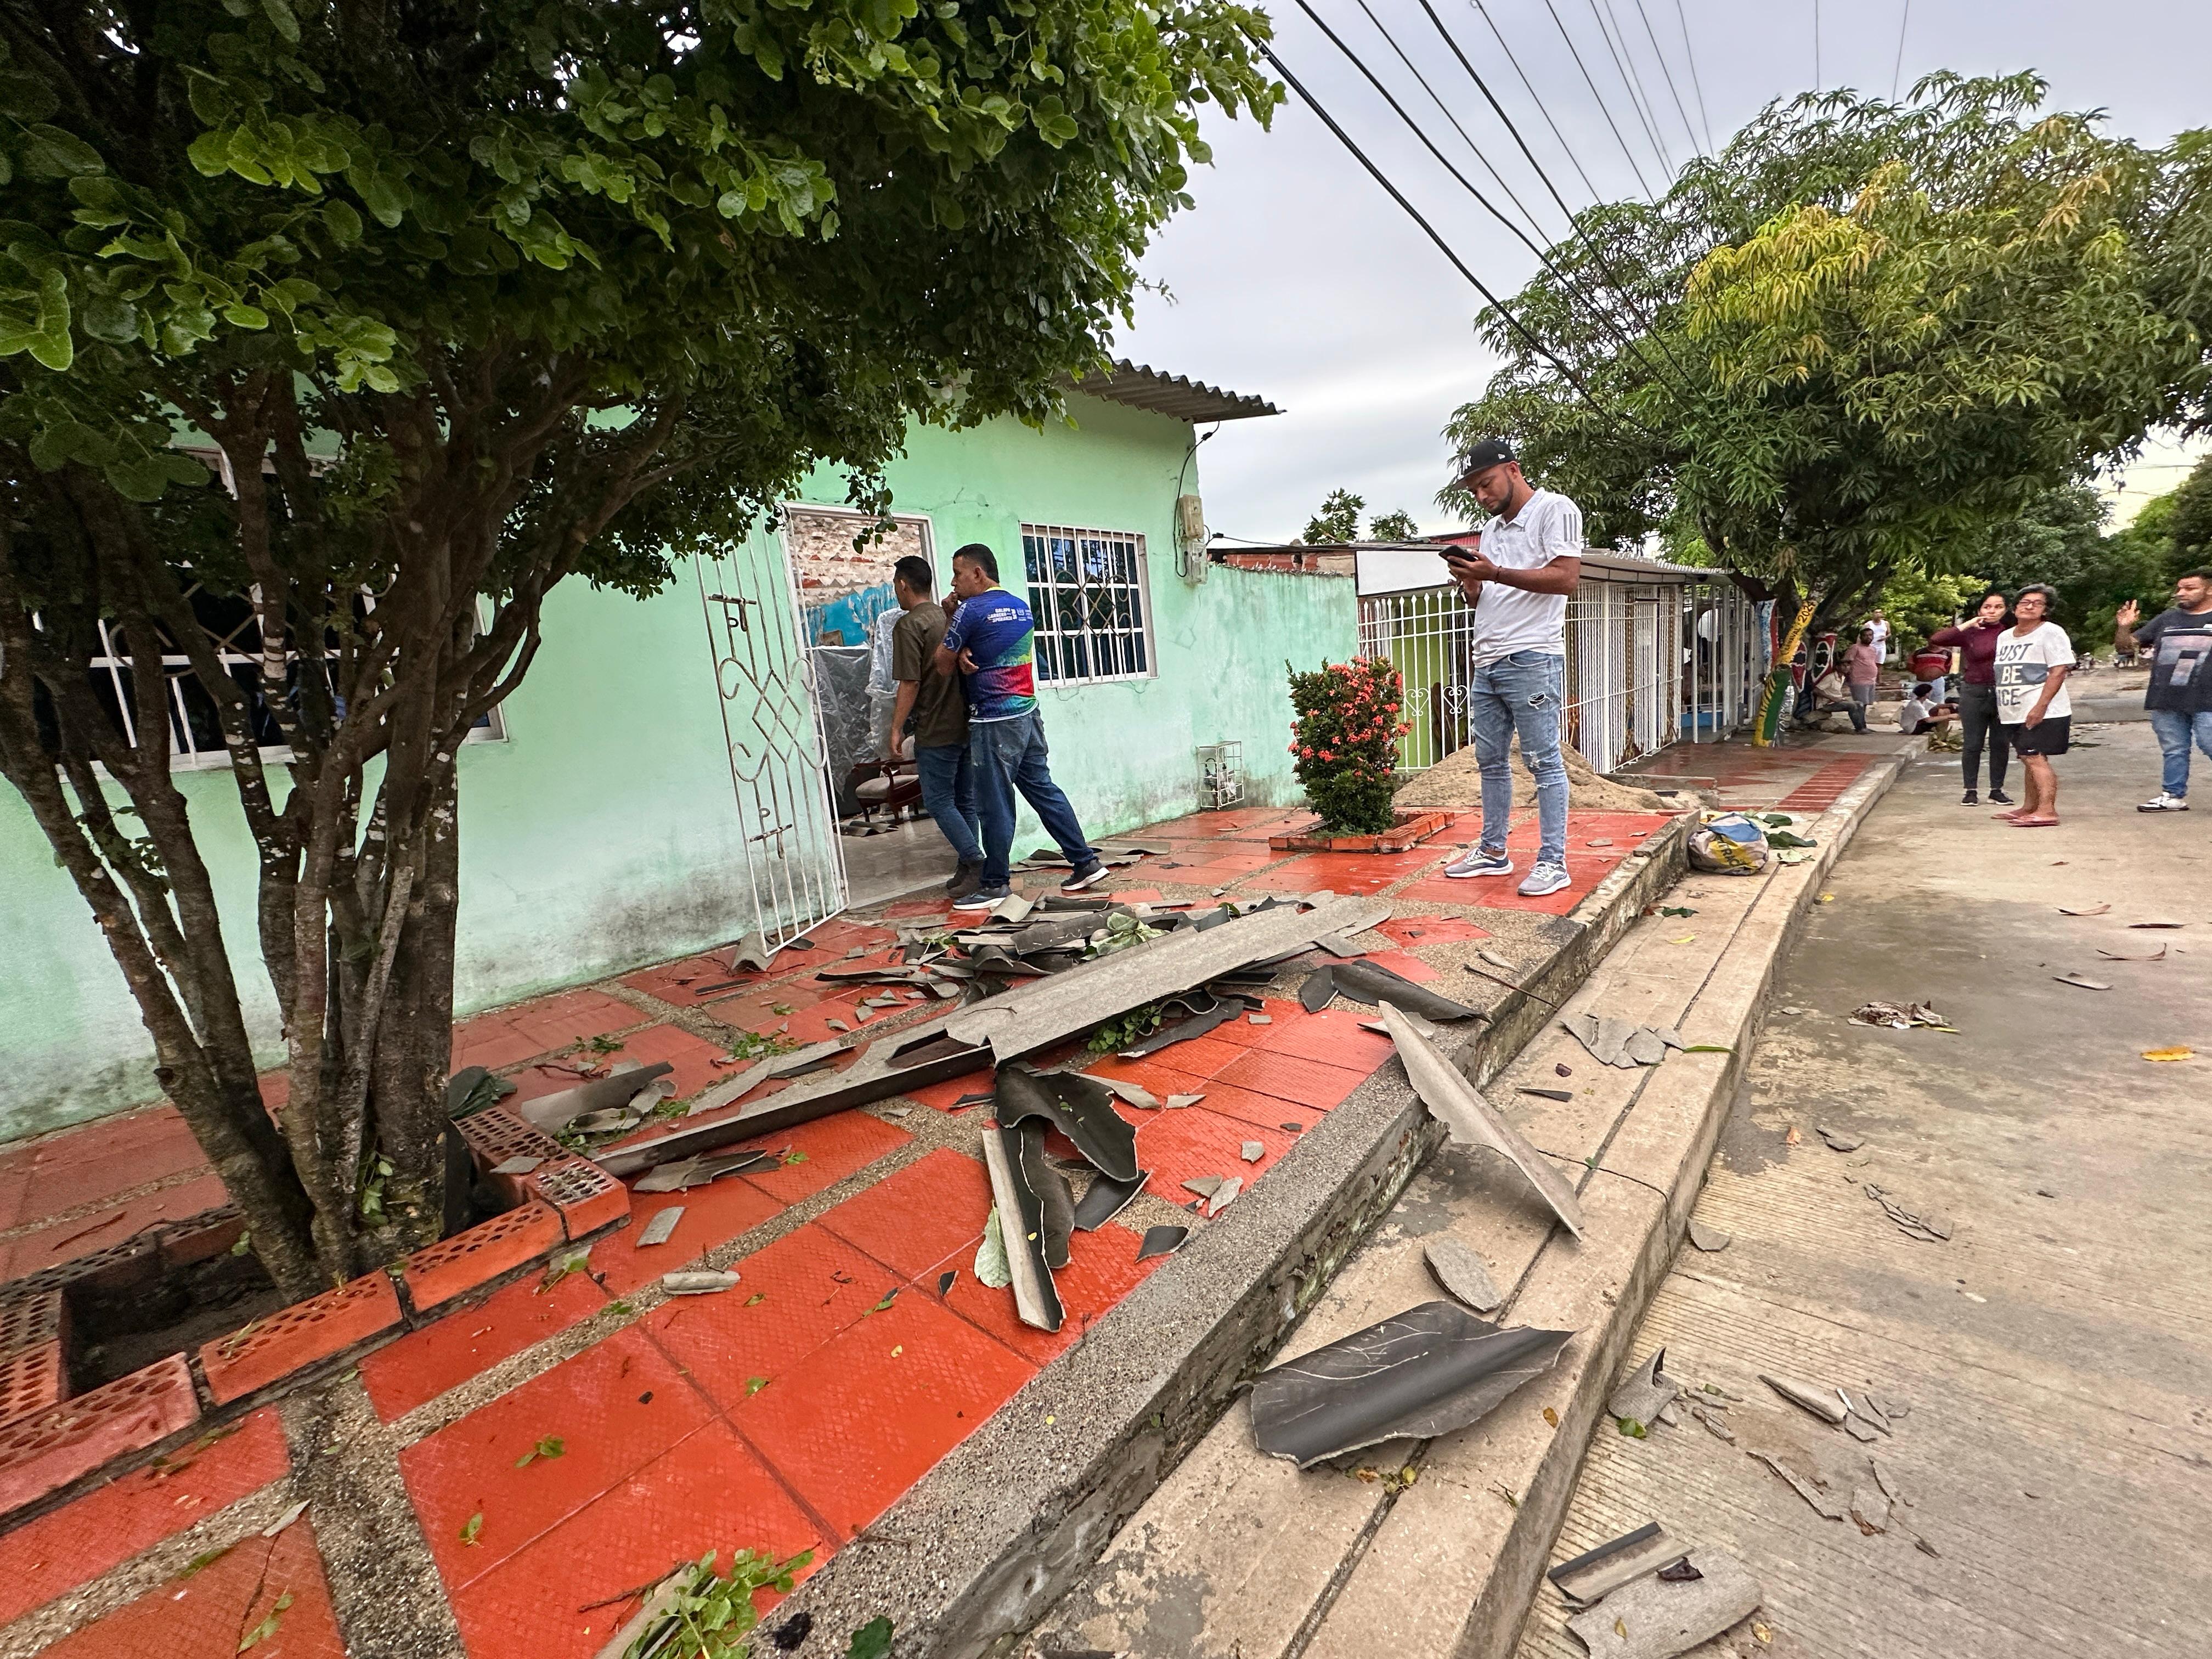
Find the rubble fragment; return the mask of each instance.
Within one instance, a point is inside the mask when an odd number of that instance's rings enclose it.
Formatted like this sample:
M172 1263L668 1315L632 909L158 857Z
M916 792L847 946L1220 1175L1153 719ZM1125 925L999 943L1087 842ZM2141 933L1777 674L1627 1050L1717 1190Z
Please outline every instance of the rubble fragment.
M1425 1261L1432 1274L1446 1291L1481 1315L1492 1314L1504 1303L1504 1293L1497 1287L1481 1255L1468 1245L1447 1237L1428 1240L1424 1248Z
M1711 1227L1693 1218L1688 1223L1687 1236L1693 1247L1705 1253L1717 1253L1727 1249L1732 1242L1732 1234Z
M1139 1261L1174 1253L1180 1249L1188 1236L1188 1229L1181 1225L1154 1225L1147 1229L1142 1239L1137 1258Z
M736 1287L741 1281L739 1274L733 1270L670 1273L663 1275L659 1282L663 1289L670 1295L683 1296L719 1293Z
M1595 1603L1614 1589L1672 1561L1684 1559L1683 1548L1656 1520L1551 1568L1545 1577L1571 1601L1585 1606Z
M1760 1373L1759 1379L1786 1400L1832 1425L1842 1424L1849 1413L1833 1389L1792 1377Z
M1591 1659L1672 1659L1717 1637L1757 1610L1763 1600L1763 1589L1748 1568L1735 1558L1714 1547L1693 1550L1686 1559L1699 1577L1686 1582L1668 1582L1655 1576L1639 1578L1607 1595L1598 1605L1571 1618L1567 1626L1588 1649Z

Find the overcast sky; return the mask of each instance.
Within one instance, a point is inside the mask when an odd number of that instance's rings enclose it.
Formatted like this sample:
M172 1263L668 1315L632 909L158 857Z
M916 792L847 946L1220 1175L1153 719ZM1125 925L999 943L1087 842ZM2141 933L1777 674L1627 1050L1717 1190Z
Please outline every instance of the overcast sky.
M1215 161L1193 181L1197 209L1174 222L1148 254L1146 274L1172 291L1173 302L1148 293L1117 349L1139 362L1272 399L1285 415L1226 423L1200 455L1208 526L1243 538L1293 538L1328 489L1354 489L1375 511L1403 507L1428 529L1446 524L1433 502L1448 461L1439 429L1456 404L1479 395L1493 363L1470 327L1480 299L1308 109L1293 100L1265 133L1248 118L1207 121ZM1639 192L1607 111L1654 189L1667 176L1595 21L1622 24L1662 140L1679 163L1690 142L1644 30L1648 19L1703 148L1706 122L1717 145L1767 100L1825 84L1884 94L1939 67L1979 74L2037 69L2051 82L2053 107L2104 107L2113 128L2147 143L2211 121L2212 4L2188 0L1821 0L1817 83L1814 0L1481 0L1583 170L1607 199ZM1534 258L1462 193L1291 0L1266 0L1284 60L1496 292L1511 295L1535 269ZM1524 201L1550 208L1550 199L1413 0L1366 1ZM1572 205L1591 198L1472 0L1430 0ZM1496 193L1355 0L1310 0L1317 12L1386 82L1462 170ZM2115 498L2119 518L2182 478L2183 453L2159 445L2130 471ZM1556 11L1604 99L1594 97L1553 21ZM1683 18L1694 51L1695 86L1683 50Z

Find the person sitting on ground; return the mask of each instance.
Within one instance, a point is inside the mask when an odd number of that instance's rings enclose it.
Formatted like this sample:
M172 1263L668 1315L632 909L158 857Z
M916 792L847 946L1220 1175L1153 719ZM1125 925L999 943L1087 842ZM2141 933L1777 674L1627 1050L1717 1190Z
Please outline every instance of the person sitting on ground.
M2014 750L2021 756L2027 775L2027 799L2011 811L1994 815L2019 827L2052 827L2059 823L2055 809L2058 785L2051 758L2067 752L2070 736L2070 699L2064 687L2075 656L2066 631L2047 618L2057 596L2051 586L2037 583L2023 589L2014 600L2015 626L2001 635L1993 661L2000 718Z
M2139 627L2140 609L2132 599L2119 610L2115 646L2151 652L2153 665L2144 704L2162 752L2161 793L2139 808L2142 811L2185 811L2192 742L2212 759L2212 568L2189 571L2177 579L2174 605Z
M1874 629L1865 628L1844 654L1844 676L1851 700L1850 711L1854 731L1863 734L1868 729L1866 710L1875 702L1881 663Z
M2002 791L2009 758L2008 746L1997 717L1993 664L1998 640L2014 620L2003 592L1990 587L1978 599L1972 620L1936 631L1929 639L1930 647L1959 649L1961 660L1958 707L1963 744L1961 750L1965 787L1961 805L1978 805L1978 787L1984 749L1987 744L1990 802L2009 807L2016 803Z
M1949 704L1938 704L1934 699L1934 688L1931 683L1923 682L1913 686L1911 694L1900 707L1898 717L1898 729L1905 736L1917 735L1948 717Z

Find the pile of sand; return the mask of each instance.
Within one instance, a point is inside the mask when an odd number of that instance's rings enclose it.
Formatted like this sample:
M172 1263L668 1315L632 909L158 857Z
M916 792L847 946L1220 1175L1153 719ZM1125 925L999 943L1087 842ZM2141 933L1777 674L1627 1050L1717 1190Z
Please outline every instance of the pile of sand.
M1475 749L1470 744L1457 750L1402 785L1393 799L1396 807L1478 807L1480 803L1480 781ZM1595 773L1572 746L1561 745L1570 782L1570 806L1576 809L1609 811L1665 811L1679 810L1652 792L1619 784ZM1522 760L1516 741L1510 756L1516 806L1534 805L1534 780Z

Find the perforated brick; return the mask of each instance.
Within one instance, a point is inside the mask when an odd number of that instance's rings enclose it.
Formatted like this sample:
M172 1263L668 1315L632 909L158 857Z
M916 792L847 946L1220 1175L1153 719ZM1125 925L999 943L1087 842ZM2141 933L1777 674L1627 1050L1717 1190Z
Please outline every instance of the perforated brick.
M564 1156L521 1178L522 1188L559 1211L568 1239L576 1240L628 1217L629 1211L629 1192L625 1186L584 1158Z
M491 1176L489 1171L515 1158L536 1158L550 1163L567 1157L567 1151L558 1141L501 1106L493 1106L459 1121L456 1126L469 1147L480 1174L512 1204L520 1203L531 1195L522 1178L513 1176Z
M561 1244L566 1237L560 1213L547 1204L533 1200L408 1256L401 1275L411 1304L417 1312L429 1310L489 1283Z
M402 1313L391 1278L380 1271L276 1312L223 1339L201 1346L198 1354L212 1396L219 1403L230 1402L401 1325Z
M64 1486L108 1462L152 1446L189 1426L199 1415L190 1372L182 1356L177 1354L72 1399L47 1412L0 1427L0 1515L7 1514Z
M0 1294L0 1358L9 1357L46 1343L62 1341L67 1328L66 1300L58 1285L9 1284Z
M58 1405L66 1395L66 1380L62 1346L54 1340L0 1359L0 1424L9 1423Z

